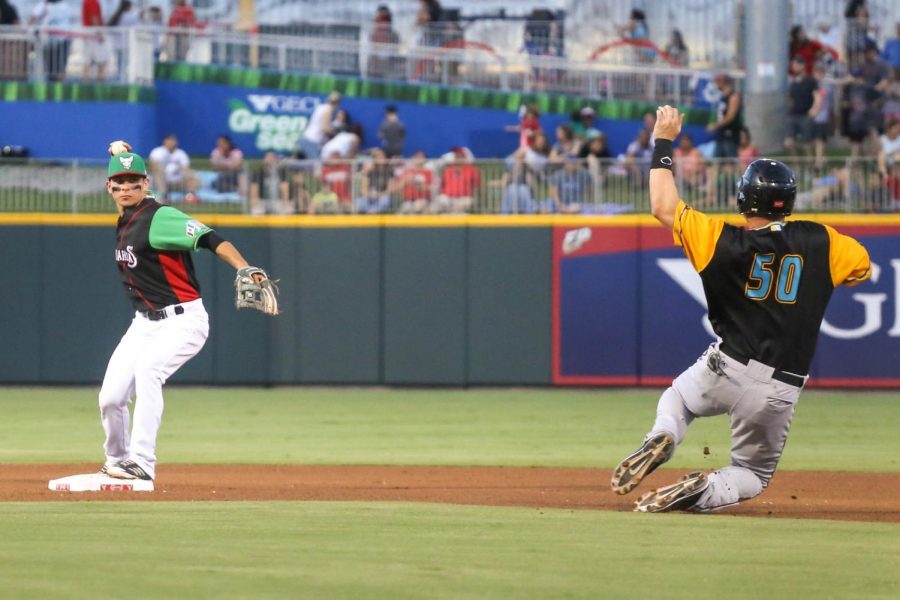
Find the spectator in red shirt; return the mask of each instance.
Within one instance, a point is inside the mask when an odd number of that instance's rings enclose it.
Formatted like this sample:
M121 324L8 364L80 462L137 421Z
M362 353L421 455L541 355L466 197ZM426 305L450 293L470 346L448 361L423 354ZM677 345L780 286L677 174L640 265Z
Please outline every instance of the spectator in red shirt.
M414 153L408 164L398 174L399 185L402 189L402 202L398 212L404 214L417 213L423 213L427 211L432 199L434 176L433 171L427 167L425 153L421 150Z
M187 0L174 0L173 4L174 6L169 18L168 23L169 28L183 29L195 28L199 27L194 10L187 2ZM170 60L179 61L185 61L190 47L190 34L185 32L171 34L169 40Z
M193 9L187 2L187 0L173 0L174 8L170 15L168 22L168 27L197 27L198 23L196 19L196 15Z
M469 211L473 204L475 195L481 184L481 179L479 171L469 160L468 154L465 148L458 147L453 150L454 160L444 168L442 175L441 191L435 202L435 212L448 212L452 214L461 214Z
M321 167L319 178L324 187L313 196L309 209L310 214L326 212L349 212L351 208L352 174L351 166L336 153L332 153Z
M824 45L818 41L810 39L800 25L794 25L790 31L790 55L789 57L792 61L796 56L801 56L805 62L805 70L807 76L812 77L814 65L820 60L830 55Z
M96 81L104 80L104 72L110 57L110 49L101 31L86 31L83 48L84 79L89 80L92 68L96 66ZM82 25L86 28L102 27L104 23L99 0L83 0L82 9Z
M531 147L536 134L542 131L542 127L540 123L540 112L536 105L531 104L521 106L520 113L520 123L517 125L507 126L505 130L519 132L519 148Z

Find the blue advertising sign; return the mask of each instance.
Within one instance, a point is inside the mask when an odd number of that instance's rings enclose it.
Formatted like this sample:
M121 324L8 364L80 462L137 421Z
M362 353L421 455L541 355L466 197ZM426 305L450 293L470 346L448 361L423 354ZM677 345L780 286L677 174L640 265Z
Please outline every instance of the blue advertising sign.
M649 220L646 225L628 226L556 227L554 234L554 382L559 384L666 385L693 362L715 338L708 320L701 280L680 248L674 247L670 233ZM810 385L821 387L895 387L900 385L900 249L900 221L884 216L891 224L880 224L874 216L872 225L835 226L841 231L859 239L868 248L873 264L873 278L855 287L837 287L826 313L810 375Z
M160 138L169 131L178 134L180 146L191 155L210 154L218 135L229 134L248 157L259 157L268 149L288 153L294 150L312 112L326 96L316 94L290 93L277 90L159 80L157 84ZM364 130L363 149L380 145L377 133L384 117L384 108L390 104L395 105L407 132L405 155L421 150L431 157L443 155L456 146L467 146L476 157L501 158L512 154L518 146L518 134L506 128L520 122L517 113L503 110L437 105L414 102L398 102L378 99L344 97L340 104L352 121L360 124ZM607 135L610 151L614 156L623 153L644 125L641 121L598 119L595 126ZM541 125L552 141L556 141L555 128L571 119L569 115L549 114L541 117ZM699 145L711 137L703 126L685 126Z

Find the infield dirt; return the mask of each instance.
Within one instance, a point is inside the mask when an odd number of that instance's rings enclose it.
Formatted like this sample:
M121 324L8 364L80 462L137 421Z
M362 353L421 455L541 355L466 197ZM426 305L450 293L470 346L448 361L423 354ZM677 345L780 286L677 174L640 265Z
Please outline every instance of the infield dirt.
M686 471L661 469L649 477L638 490L627 496L613 495L608 486L610 470L579 468L337 466L277 465L164 465L158 470L155 493L100 492L96 493L51 492L47 487L48 480L68 475L93 472L97 465L4 465L0 470L0 501L217 501L262 500L313 501L392 501L629 511L641 491L670 483ZM810 518L900 523L900 473L779 472L762 495L739 506L722 510L722 514L762 517Z

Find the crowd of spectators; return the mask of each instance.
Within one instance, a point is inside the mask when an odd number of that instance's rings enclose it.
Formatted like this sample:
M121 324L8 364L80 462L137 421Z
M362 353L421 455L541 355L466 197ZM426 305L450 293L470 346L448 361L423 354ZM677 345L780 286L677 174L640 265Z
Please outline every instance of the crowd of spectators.
M395 106L388 106L375 138L367 144L362 127L342 108L340 93L334 92L314 110L292 157L270 154L250 169L228 135L221 135L210 156L211 178L196 177L172 134L149 156L157 188L166 198L171 190L187 201L195 201L201 188L249 199L253 213L279 212L456 213L477 210L484 197L496 198L495 205L506 213L605 212L619 210L603 202L606 179L617 177L642 194L653 149L653 113L648 113L623 153L613 156L607 136L596 127L596 110L587 104L574 113L570 120L545 133L537 105L522 105L519 121L505 128L518 134L518 142L493 172L478 169L468 148L451 147L444 156L428 158L420 152L406 153L406 129ZM849 0L841 28L826 19L817 20L812 36L799 24L792 27L785 47L790 60L784 149L789 156L812 159L821 170L831 147L848 147L850 156L878 156L881 185L900 190L895 164L896 123L900 120L900 24L881 48L872 36L866 0ZM719 93L708 130L712 140L698 145L688 133L678 141L678 177L684 193L701 204L723 205L738 171L758 154L744 125L741 93L730 76L718 73L713 80ZM83 78L101 80L125 66L124 44L101 26L129 27L143 23L164 24L176 29L157 41L156 52L183 61L190 50L187 29L201 27L188 0L171 0L167 19L158 4L136 10L133 0L120 0L115 11L105 20L99 0L80 0L81 8ZM458 33L438 0L419 0L416 45L430 47L447 44ZM562 35L553 25L554 13L534 13L525 26L524 51L533 56L565 56ZM644 11L635 8L617 33L634 45L638 63L654 61L658 55ZM74 7L78 0L42 0L27 18L27 23L62 29L77 23ZM371 37L374 49L369 69L389 69L389 53L380 64L378 47L399 42L387 4L375 9ZM72 37L61 36L43 45L42 65L49 80L63 80ZM671 30L662 51L671 65L690 65L690 53L680 30ZM23 23L11 0L0 0L0 17L5 25ZM3 43L0 67L19 59L9 41ZM447 64L427 63L423 70L453 68ZM841 184L847 176L827 176Z
M100 0L40 0L28 15L21 15L15 5L15 0L0 0L0 26L30 25L43 28L41 51L38 59L48 81L62 81L70 78L69 64L75 42L79 43L81 74L83 80L105 81L111 78L123 79L127 65L128 29L140 25L172 29L167 35L159 34L154 37L154 53L157 61L165 51L168 60L186 60L190 46L190 29L203 28L189 0L171 0L166 20L162 0L138 10L135 0L119 0L114 11L105 17ZM7 40L0 42L0 79L23 79L27 74L29 46L28 41Z
M613 214L629 210L644 197L653 150L655 114L649 110L635 126L633 137L620 154L611 152L608 136L598 127L596 109L584 105L546 132L537 105L522 105L517 122L505 127L518 135L506 158L477 157L466 147L454 146L441 156L428 157L420 150L408 151L406 126L396 105L385 105L383 120L368 145L363 130L342 105L340 92L333 92L315 108L294 152L282 156L269 150L262 160L247 164L242 153L227 135L220 135L209 159L210 173L191 171L188 156L177 147L177 138L171 134L148 156L155 188L164 199L189 202L206 201L209 195L234 201L248 199L251 214L458 214L487 211L508 214ZM733 201L735 178L760 154L744 124L742 98L732 79L723 73L714 79L721 95L707 129L711 139L699 144L688 131L676 140L676 180L684 197L699 206L726 209ZM807 161L797 163L800 171L812 173L815 202L833 202L873 182L859 182L845 172L832 172L823 150L830 131L829 106L836 100L833 88L823 84L825 65L817 62L810 76L802 55L793 57L784 151ZM875 155L879 155L877 188L900 196L900 119L887 119L883 134L874 128Z
M504 213L613 213L628 209L620 204L602 202L605 177L617 177L639 187L643 187L652 154L653 113L647 113L627 150L617 157L610 153L607 136L596 126L596 111L587 105L572 113L570 121L556 125L553 140L543 129L536 105L523 105L519 122L506 128L517 133L518 142L506 159L477 162L470 148L454 146L442 156L429 158L419 149L405 158L406 128L395 105L386 106L375 147L362 145L363 133L341 107L341 95L334 91L312 113L309 126L299 141L297 151L286 157L268 151L262 161L247 174L251 214L332 214L339 213L460 214L487 209ZM344 152L337 149L348 134L355 141Z

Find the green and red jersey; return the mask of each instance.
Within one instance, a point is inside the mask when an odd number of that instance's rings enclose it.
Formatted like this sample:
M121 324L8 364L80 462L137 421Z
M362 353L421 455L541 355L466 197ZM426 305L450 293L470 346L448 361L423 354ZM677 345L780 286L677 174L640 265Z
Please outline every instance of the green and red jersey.
M201 237L210 233L212 229L173 207L161 205L151 198L146 198L138 204L125 210L124 214L119 218L116 231L117 241L115 256L122 282L135 309L139 311L157 310L169 305L192 301L200 298L200 290L190 253L197 250Z

